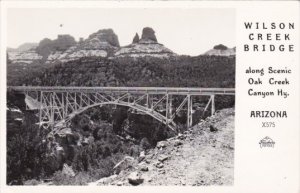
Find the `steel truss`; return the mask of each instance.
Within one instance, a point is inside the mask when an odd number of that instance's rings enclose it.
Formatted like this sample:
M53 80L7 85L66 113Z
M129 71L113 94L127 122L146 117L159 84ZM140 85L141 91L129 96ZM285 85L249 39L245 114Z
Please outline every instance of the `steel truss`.
M54 129L63 125L67 125L74 116L81 113L86 110L93 107L105 105L115 105L126 106L148 115L163 123L173 130L177 127L174 121L176 114L183 110L187 110L187 127L191 127L193 123L192 115L193 113L193 98L196 96L209 96L210 98L204 110L207 111L210 105L212 115L215 111L215 95L234 95L235 93L234 89L188 88L178 88L132 87L9 87L9 89L20 91L33 98L40 103L39 108L39 123L41 127ZM175 106L172 102L174 97L183 99Z

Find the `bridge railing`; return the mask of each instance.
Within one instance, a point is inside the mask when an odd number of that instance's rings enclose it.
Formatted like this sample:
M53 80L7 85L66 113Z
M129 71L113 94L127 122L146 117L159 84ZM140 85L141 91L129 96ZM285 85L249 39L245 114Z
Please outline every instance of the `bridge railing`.
M167 94L182 95L235 95L235 88L194 88L172 87L59 87L51 87L47 86L43 87L39 86L8 86L8 89L11 89L17 91L41 91L48 92L46 91L57 92L98 92L109 93L114 92L118 93L121 92L125 92L135 94L142 94L146 93L151 94L164 94L169 93Z

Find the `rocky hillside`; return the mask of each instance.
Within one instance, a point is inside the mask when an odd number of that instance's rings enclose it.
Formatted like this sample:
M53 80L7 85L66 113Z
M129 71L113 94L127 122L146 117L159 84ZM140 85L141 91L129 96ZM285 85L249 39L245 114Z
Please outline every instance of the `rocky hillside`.
M156 147L141 153L137 159L128 156L114 166L115 175L109 176L88 184L90 185L116 185L120 186L125 185L165 185L196 186L219 185L233 185L234 151L234 109L225 109L218 112L213 116L208 118L192 128L177 136L166 140L158 142Z
M153 57L166 58L174 56L176 56L176 54L171 51L171 50L167 48L162 44L158 43L157 39L155 35L155 31L151 28L147 27L143 29L141 39L137 33L136 34L133 39L132 44L120 48L115 54L116 57L142 57L149 56Z
M210 50L204 53L203 55L216 56L235 56L236 52L236 48L235 47L233 48L229 48L221 44L214 46L213 49Z

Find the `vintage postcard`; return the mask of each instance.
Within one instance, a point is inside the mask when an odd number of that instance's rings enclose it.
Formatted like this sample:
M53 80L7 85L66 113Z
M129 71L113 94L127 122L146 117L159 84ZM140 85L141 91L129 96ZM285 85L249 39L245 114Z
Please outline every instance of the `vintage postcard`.
M133 192L176 192L289 193L300 193L299 146L299 17L300 5L298 1L61 1L46 1L1 1L1 145L1 188L1 192Z

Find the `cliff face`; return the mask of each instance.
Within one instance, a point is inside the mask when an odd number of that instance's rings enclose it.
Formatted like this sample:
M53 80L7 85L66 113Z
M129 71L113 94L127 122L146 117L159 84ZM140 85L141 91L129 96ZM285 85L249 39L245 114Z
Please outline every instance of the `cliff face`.
M165 58L176 56L176 54L162 44L158 43L157 39L155 35L155 31L151 28L146 26L143 30L142 35L140 40L139 37L137 33L136 34L133 39L133 40L132 44L120 48L115 54L116 57L134 57L132 58L139 57L143 57L148 56L152 57Z
M71 47L75 45L76 45L77 42L75 41L74 37L73 37L69 35L58 35L57 39L53 40L46 38L41 41L36 49L37 53L38 53L43 56L43 60L46 61L48 60L49 55L50 55L55 52L63 52L67 50Z
M117 35L114 33L112 29L102 29L104 30L99 30L99 31L90 35L86 40L82 40L64 51L57 50L53 52L48 56L47 63L51 63L57 61L64 62L78 59L84 57L94 56L99 57L105 57L112 56L115 51L119 48L119 43Z

